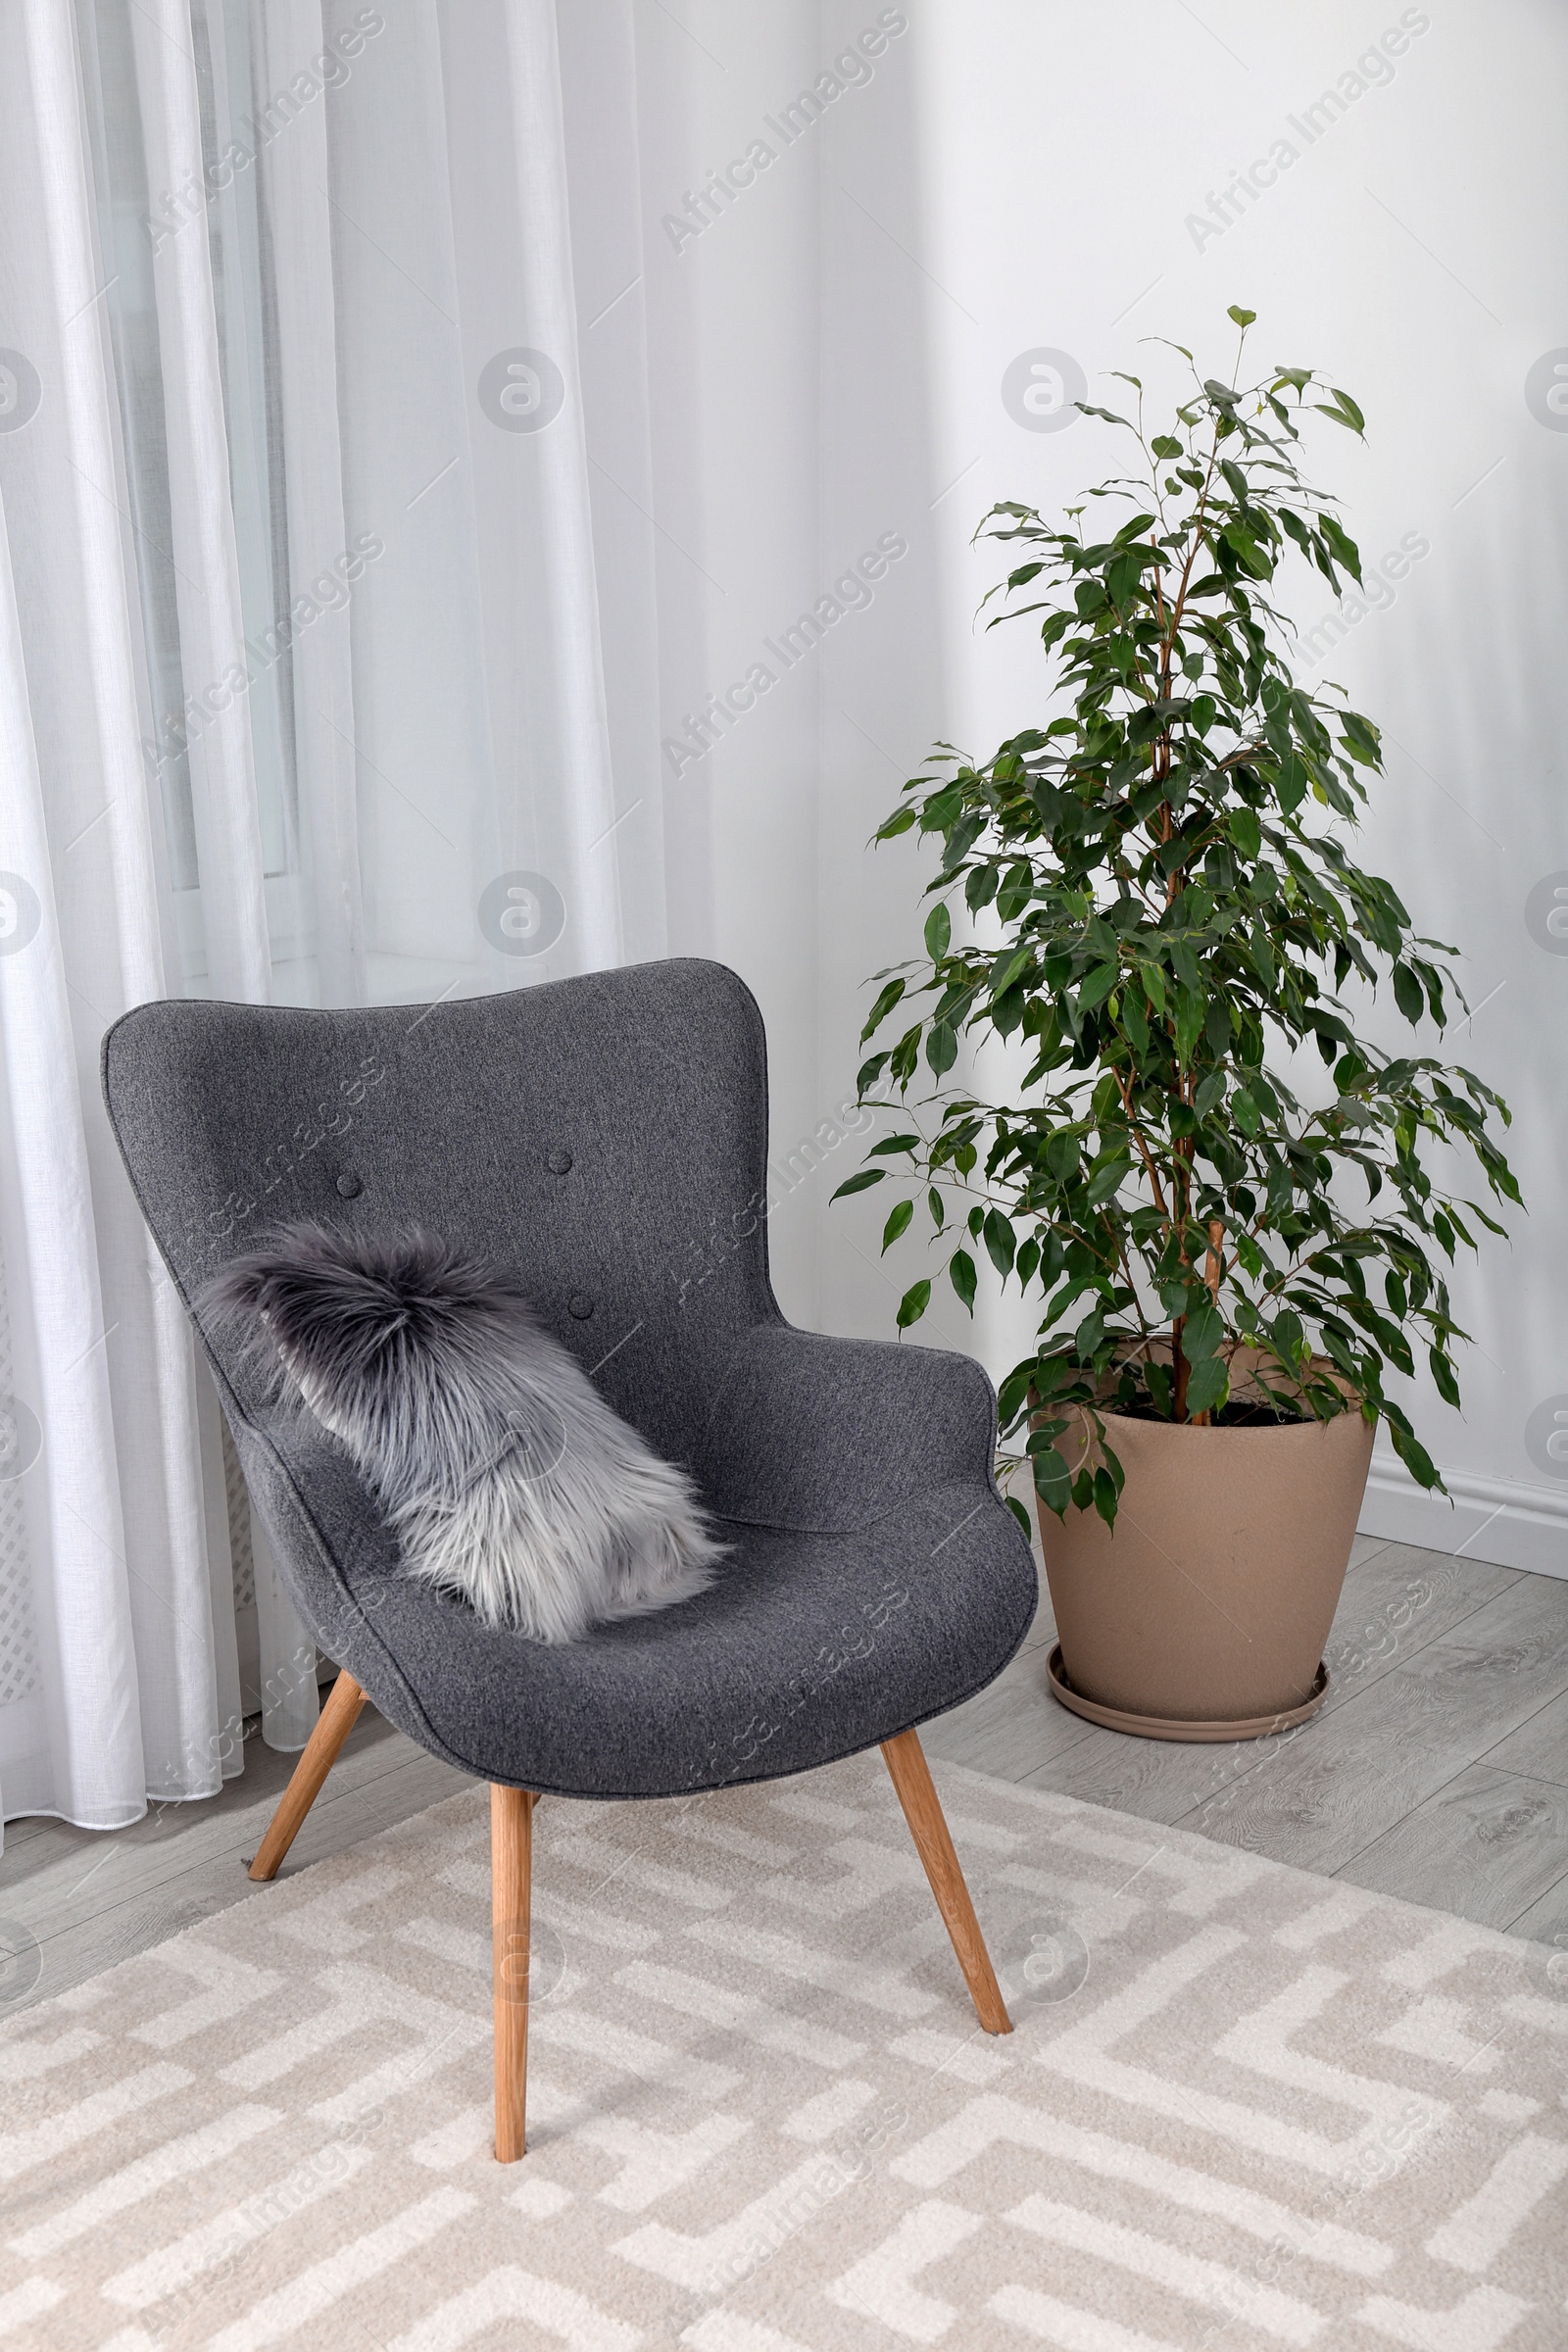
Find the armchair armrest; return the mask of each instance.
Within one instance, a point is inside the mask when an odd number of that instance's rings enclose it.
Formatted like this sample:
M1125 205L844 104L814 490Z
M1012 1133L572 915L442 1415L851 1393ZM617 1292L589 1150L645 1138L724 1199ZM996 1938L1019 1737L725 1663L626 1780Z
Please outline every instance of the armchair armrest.
M711 1506L723 1516L750 1523L797 1530L843 1531L870 1524L919 1491L960 1483L994 1494L993 1467L997 1427L996 1396L982 1366L964 1355L905 1345L825 1337L781 1325L752 1327L739 1342L720 1376L705 1427L694 1445L691 1465Z

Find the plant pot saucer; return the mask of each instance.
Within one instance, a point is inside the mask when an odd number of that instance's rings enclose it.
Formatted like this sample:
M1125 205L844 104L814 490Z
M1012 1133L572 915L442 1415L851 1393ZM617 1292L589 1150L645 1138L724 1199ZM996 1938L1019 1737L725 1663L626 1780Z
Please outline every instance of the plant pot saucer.
M1226 1742L1266 1736L1305 1722L1322 1707L1330 1685L1327 1664L1320 1661L1308 1699L1297 1707L1266 1716L1229 1721L1199 1721L1165 1718L1130 1713L1099 1703L1073 1690L1066 1677L1060 1643L1053 1647L1048 1662L1048 1674L1054 1697L1072 1712L1096 1724L1116 1732L1144 1738L1188 1742Z

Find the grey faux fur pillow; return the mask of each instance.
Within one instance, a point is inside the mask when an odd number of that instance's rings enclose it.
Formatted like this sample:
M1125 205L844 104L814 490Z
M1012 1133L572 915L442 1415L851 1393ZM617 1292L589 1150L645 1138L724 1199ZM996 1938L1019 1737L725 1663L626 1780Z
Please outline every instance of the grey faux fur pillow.
M406 1573L466 1598L486 1625L511 1628L540 1642L571 1642L597 1622L659 1609L704 1591L723 1553L704 1524L690 1479L664 1462L608 1406L570 1353L541 1328L514 1280L419 1231L372 1238L307 1222L284 1228L268 1247L228 1264L205 1287L200 1303L211 1314L251 1319L251 1340L289 1392L346 1446L398 1534Z

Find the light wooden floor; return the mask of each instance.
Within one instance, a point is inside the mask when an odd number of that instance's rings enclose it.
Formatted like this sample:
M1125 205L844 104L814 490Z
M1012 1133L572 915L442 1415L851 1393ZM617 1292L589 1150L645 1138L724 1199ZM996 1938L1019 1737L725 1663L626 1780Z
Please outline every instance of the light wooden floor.
M1231 1747L1188 1746L1124 1738L1085 1724L1052 1699L1044 1671L1054 1630L1046 1599L1026 1647L991 1689L922 1731L926 1751L1006 1779L1058 1790L1549 1942L1568 1934L1568 1583L1361 1538L1330 1643L1331 1696L1318 1718L1292 1736ZM244 1871L294 1763L249 1739L244 1772L210 1801L162 1805L129 1830L99 1835L42 1818L11 1823L0 1861L0 2014L60 1991L251 1893ZM471 1784L416 1747L368 1707L295 1843L286 1872L340 1850Z
M921 1733L928 1752L1029 1786L1052 1788L1550 1943L1568 1931L1568 1583L1440 1553L1359 1538L1328 1648L1331 1693L1318 1716L1293 1733L1229 1746L1192 1746L1124 1737L1086 1724L1051 1698L1045 1666L1054 1636L1046 1594L1027 1646L991 1688Z
M263 1745L257 1722L246 1725L245 1767L214 1799L155 1806L139 1824L114 1833L90 1833L49 1818L8 1823L0 1865L0 1957L24 1931L36 1940L42 1964L29 1993L0 2008L0 2016L65 1989L257 1891L245 1872L298 1758L276 1754ZM289 1852L286 1874L352 1845L473 1783L416 1747L367 1707ZM37 1963L30 1955L8 1970L13 1984L23 1983Z

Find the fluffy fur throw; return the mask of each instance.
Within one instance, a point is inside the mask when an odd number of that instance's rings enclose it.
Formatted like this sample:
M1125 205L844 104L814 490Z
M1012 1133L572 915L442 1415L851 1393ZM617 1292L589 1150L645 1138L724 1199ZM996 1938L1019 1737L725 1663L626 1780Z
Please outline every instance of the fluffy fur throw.
M723 1551L705 1527L690 1479L664 1462L608 1406L570 1353L540 1327L513 1279L417 1231L380 1239L305 1223L283 1229L267 1249L228 1263L206 1287L200 1303L210 1313L248 1320L250 1341L275 1377L277 1394L292 1395L346 1446L399 1536L406 1572L468 1600L482 1621L547 1643L572 1641L597 1622L659 1609L704 1591Z

